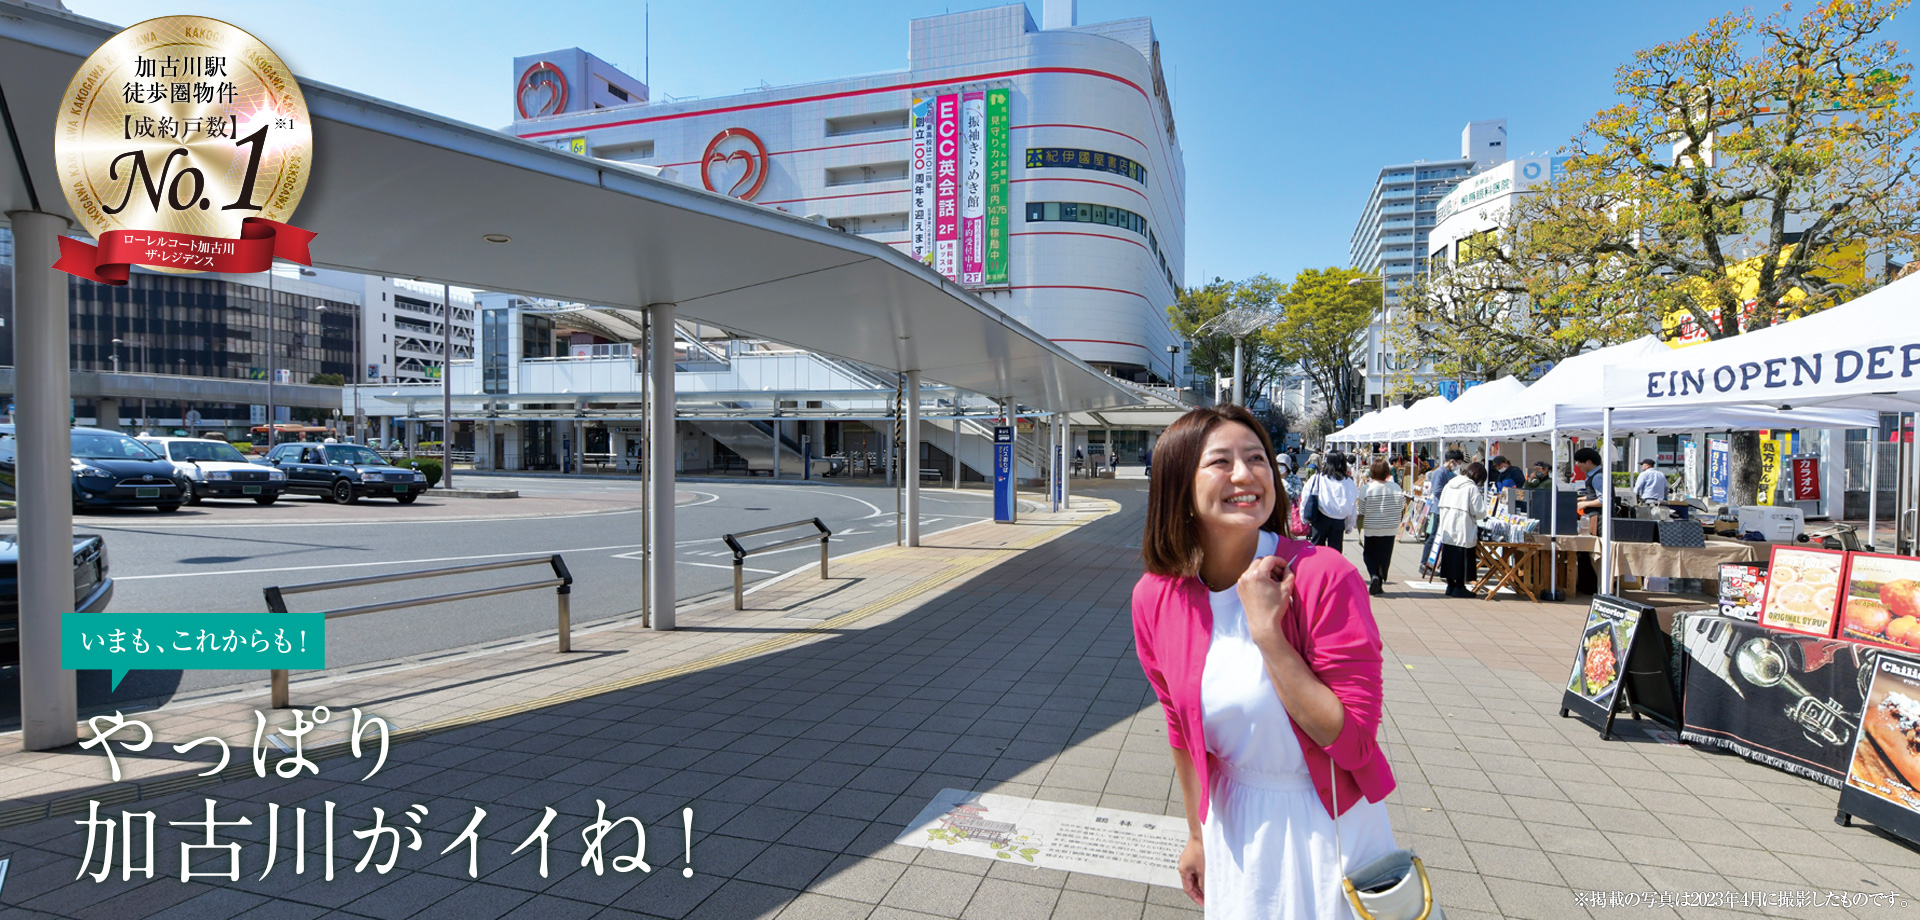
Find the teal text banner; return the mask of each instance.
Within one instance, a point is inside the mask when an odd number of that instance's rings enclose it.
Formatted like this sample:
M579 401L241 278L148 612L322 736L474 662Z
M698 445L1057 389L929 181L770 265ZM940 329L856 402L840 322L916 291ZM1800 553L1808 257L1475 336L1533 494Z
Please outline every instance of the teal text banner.
M62 668L71 670L103 669L112 671L112 685L116 689L128 671L136 669L171 670L224 670L321 669L325 667L325 618L323 613L189 613L83 612L64 615L62 635Z

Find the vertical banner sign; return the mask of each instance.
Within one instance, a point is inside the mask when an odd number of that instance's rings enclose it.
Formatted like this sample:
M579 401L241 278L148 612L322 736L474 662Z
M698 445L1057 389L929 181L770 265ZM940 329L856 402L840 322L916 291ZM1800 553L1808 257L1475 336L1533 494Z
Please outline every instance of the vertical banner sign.
M1683 442L1683 466L1687 497L1697 497L1702 495L1699 445L1695 441L1690 440Z
M1818 501L1821 497L1820 472L1818 457L1798 457L1790 460L1791 480L1795 501Z
M936 98L934 139L935 147L935 252L934 267L942 276L957 280L959 268L959 210L961 142L959 109L960 97L956 94L943 94Z
M1775 492L1778 486L1781 470L1781 447L1779 442L1770 438L1761 440L1759 444L1761 459L1761 478L1760 491L1756 498L1756 505L1774 505Z
M930 265L933 259L934 211L933 171L934 161L932 99L916 98L911 109L912 149L912 178L909 223L911 254L918 261Z
M313 139L308 110L295 77L269 47L249 33L223 22L193 15L150 19L116 34L92 53L73 76L60 105L53 151L67 203L83 229L99 240L98 247L62 236L56 269L100 283L125 286L132 264L170 273L267 271L275 257L310 265L307 246L314 234L287 225L313 171Z
M986 122L985 222L985 242L983 283L987 285L1004 285L1009 283L1007 265L1007 243L1010 230L1009 169L1010 90L1005 87L987 90L985 102Z
M994 444L994 521L999 522L1014 522L1016 494L1013 472L1014 427L998 425L995 429Z
M1713 503L1726 503L1730 501L1730 443L1725 439L1708 439L1707 480L1708 500Z
M1057 512L1064 509L1065 476L1064 449L1063 445L1055 444L1052 457L1053 471L1053 488L1051 498L1052 510Z
M960 225L962 258L960 279L963 284L978 285L982 283L985 147L985 121L984 92L971 90L962 97L962 143Z

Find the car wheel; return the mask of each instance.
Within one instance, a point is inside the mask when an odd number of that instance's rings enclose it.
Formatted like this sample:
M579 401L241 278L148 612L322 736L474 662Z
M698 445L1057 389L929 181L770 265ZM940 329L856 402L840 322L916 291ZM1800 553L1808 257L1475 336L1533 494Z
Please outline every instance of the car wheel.
M257 504L264 506L271 505L277 500L277 496L261 496L254 499Z
M354 504L357 500L352 484L347 479L336 480L332 488L330 496L335 503L346 505Z
M183 500L185 504L192 505L199 505L202 499L201 495L195 490L191 482L183 483Z
M407 494L409 495L397 496L396 499L402 505L411 504L418 499L418 494Z
M157 511L163 513L168 513L175 512L180 508L180 504L176 503L169 503L155 506Z

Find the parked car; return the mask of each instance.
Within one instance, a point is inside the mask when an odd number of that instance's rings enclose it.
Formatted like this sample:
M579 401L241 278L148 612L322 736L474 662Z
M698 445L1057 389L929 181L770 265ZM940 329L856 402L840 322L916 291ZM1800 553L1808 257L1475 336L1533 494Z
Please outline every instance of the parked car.
M174 512L186 498L187 479L152 450L134 438L116 431L88 428L73 428L70 432L70 453L72 460L71 492L74 511L127 506L153 506L161 512ZM0 425L0 475L11 490L15 473L16 439L15 425Z
M355 444L326 444L293 443L276 445L265 461L287 475L287 492L319 495L341 504L350 504L366 497L392 497L402 504L412 504L427 487L426 477L416 470L395 467L368 447Z
M108 576L108 561L104 539L96 535L74 535L73 540L73 565L74 609L83 612L99 612L105 610L113 595L113 581ZM17 535L0 535L0 667L18 664L18 550Z
M185 501L189 504L199 504L203 498L250 498L262 505L272 505L286 487L287 479L283 471L254 464L227 442L200 438L143 436L137 439L169 461L174 469L187 477Z

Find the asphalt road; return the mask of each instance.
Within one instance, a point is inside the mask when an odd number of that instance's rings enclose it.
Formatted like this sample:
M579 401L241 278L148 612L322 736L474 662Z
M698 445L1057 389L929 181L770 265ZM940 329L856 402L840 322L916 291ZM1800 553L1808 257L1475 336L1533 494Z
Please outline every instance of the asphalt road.
M461 488L516 488L520 499L422 498L409 507L381 499L343 507L306 497L289 497L272 506L210 501L169 514L137 509L75 516L75 531L104 535L116 588L111 611L264 612L263 588L555 553L562 554L575 579L570 612L576 629L612 618L638 617L642 585L640 489L639 481L461 476ZM883 485L680 483L676 510L676 591L682 600L731 590L731 556L720 535L818 516L833 532L830 556L894 543L895 491ZM327 637L328 671L451 654L478 646L526 641L557 626L554 595L549 589L331 620ZM242 684L266 686L262 672L136 671L109 695L104 672L82 672L82 707L194 695ZM318 610L550 578L546 568L521 568L443 579L415 581L291 597L293 610ZM991 517L991 494L977 487L970 490L925 489L921 517L923 535ZM817 547L805 545L750 557L746 576L750 583L817 562ZM0 668L0 726L17 713L17 668ZM779 534L756 539L765 544L789 537Z

